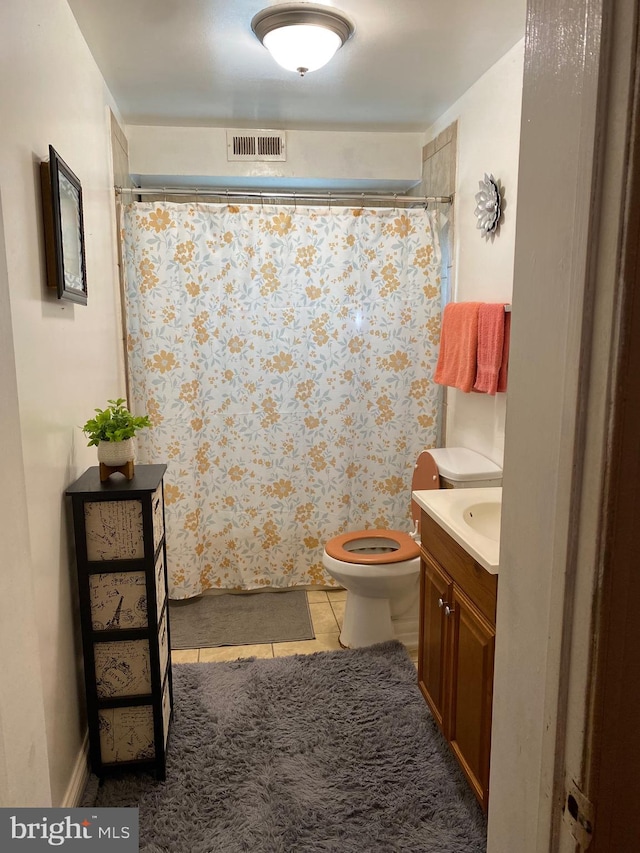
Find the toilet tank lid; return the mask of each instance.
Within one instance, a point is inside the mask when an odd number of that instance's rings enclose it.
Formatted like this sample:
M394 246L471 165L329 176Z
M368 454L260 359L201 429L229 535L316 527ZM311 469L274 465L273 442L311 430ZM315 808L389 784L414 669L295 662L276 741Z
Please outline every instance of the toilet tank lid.
M461 447L432 448L428 451L432 456L438 468L440 475L453 481L469 482L478 480L497 479L502 476L502 469L496 463L479 453L470 449Z

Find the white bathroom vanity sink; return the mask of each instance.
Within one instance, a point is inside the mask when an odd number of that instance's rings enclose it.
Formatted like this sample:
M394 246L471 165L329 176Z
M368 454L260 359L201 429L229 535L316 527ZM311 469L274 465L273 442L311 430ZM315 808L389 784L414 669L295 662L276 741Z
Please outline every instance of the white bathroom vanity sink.
M499 549L502 487L490 487L488 488L468 488L413 491L413 497L417 504L469 554L490 573L497 574L499 566Z

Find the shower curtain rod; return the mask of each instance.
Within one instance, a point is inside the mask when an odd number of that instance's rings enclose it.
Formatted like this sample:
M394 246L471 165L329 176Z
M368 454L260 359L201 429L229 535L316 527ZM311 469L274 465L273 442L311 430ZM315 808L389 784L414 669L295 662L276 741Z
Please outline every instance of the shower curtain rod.
M353 200L362 203L383 202L410 204L419 204L440 203L451 204L452 196L411 196L392 194L325 192L321 193L307 192L279 192L238 190L204 187L183 187L141 188L133 187L129 188L115 187L116 194L168 196L173 195L195 196L199 197L212 196L224 199L290 199L294 201L316 200L328 202Z

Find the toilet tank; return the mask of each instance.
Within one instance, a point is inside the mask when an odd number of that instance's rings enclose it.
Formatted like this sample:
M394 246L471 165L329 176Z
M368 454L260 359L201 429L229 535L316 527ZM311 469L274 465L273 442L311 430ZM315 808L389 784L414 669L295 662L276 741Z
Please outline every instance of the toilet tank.
M468 448L456 447L430 449L428 453L432 456L437 467L440 478L440 488L446 488L494 487L502 485L502 469L496 463L479 453Z

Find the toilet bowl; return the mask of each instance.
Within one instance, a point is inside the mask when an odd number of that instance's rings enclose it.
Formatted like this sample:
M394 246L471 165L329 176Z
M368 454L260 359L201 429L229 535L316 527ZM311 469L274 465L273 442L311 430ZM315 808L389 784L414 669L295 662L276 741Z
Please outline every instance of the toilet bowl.
M409 648L418 648L420 555L419 542L420 507L412 500L413 533L387 529L362 530L340 534L326 543L323 555L323 567L348 592L340 640L343 647L356 648L395 639L401 641ZM502 472L496 464L480 454L465 448L445 448L420 452L412 478L412 491L464 485L500 485Z

